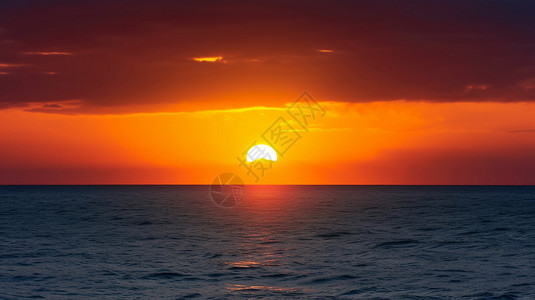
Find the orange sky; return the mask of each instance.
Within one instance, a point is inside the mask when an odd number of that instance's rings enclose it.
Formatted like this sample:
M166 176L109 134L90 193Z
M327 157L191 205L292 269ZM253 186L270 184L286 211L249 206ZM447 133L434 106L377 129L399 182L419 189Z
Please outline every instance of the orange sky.
M149 1L59 0L54 2L9 0L0 2L0 184L207 184L221 172L236 172L248 183L269 184L535 184L535 22L531 1L451 1L447 4L431 1L278 1L212 1ZM301 137L257 182L237 161L254 141L262 142L262 135L279 116L288 119ZM326 114L313 120L307 131L294 121L286 110L307 89L323 108Z
M362 103L319 102L327 113L310 124L309 131L298 131L303 137L256 182L236 160L254 141L262 141L261 135L280 115L290 120L285 107L250 107L238 109L208 110L168 113L153 113L110 115L61 115L12 109L0 111L2 131L0 143L9 146L0 148L2 170L0 182L8 184L207 184L220 172L238 173L248 183L271 184L533 184L535 164L535 124L533 103L438 103L395 101Z

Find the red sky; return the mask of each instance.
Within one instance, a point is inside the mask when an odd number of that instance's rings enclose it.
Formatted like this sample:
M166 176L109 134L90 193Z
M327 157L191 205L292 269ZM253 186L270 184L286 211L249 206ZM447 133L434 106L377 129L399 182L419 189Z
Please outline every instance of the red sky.
M279 117L291 118L285 109L306 89L327 112L313 121L308 131L300 131L302 138L257 183L273 184L535 184L535 4L526 1L255 1L113 1L5 1L0 4L0 184L172 184L209 183L219 172L235 172L251 183L255 182L238 163L237 158Z

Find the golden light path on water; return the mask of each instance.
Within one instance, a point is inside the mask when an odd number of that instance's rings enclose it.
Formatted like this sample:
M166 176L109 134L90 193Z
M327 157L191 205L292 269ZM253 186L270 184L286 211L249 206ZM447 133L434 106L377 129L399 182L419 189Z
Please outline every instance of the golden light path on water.
M288 186L246 186L249 194L247 199L249 203L234 208L243 222L243 231L240 236L236 251L238 255L236 259L223 261L222 264L236 270L282 268L291 268L291 263L296 263L291 256L298 246L287 245L277 237L280 231L287 231L291 229L282 226L284 218L284 207L290 203L286 203ZM280 286L256 284L252 285L243 284L242 281L225 283L227 290L238 292L251 292L256 291L275 292L295 294L310 292L314 290L292 286ZM289 274L280 274L284 276Z

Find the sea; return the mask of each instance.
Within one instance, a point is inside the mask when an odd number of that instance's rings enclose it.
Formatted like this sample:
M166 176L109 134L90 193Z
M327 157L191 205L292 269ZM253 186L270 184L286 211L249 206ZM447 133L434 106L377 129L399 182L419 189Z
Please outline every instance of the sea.
M209 186L131 186L0 186L0 299L380 299L535 299L535 186L247 186L244 198L237 207L221 208L210 199Z

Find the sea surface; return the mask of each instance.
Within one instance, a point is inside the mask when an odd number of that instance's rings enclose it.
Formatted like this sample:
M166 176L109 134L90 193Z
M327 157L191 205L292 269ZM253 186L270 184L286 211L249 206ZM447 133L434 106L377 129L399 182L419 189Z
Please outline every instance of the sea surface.
M535 187L491 186L248 186L245 200L236 208L220 208L210 201L208 186L0 186L0 299L44 298L53 299L256 299L535 299Z

